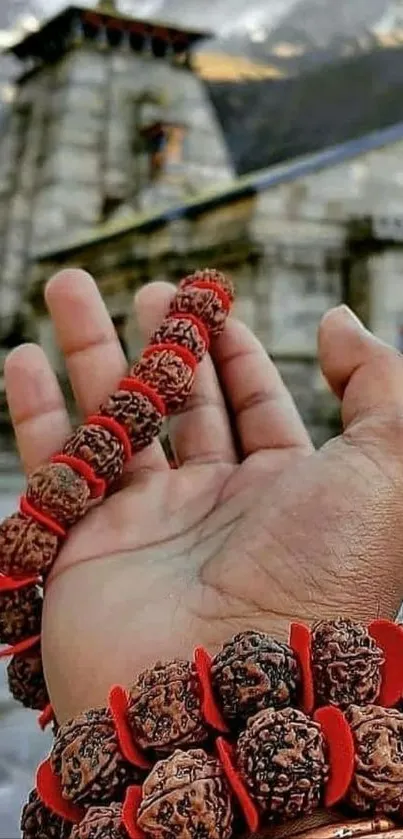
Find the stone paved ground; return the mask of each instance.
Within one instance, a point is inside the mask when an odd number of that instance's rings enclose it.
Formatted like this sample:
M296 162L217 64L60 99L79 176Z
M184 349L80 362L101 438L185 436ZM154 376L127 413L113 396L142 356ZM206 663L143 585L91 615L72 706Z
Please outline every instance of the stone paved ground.
M40 731L37 725L37 714L25 710L11 700L6 685L5 668L2 664L0 668L0 839L19 839L19 817L22 804L33 784L34 769L49 749L50 737ZM0 520L16 508L16 496L0 492Z

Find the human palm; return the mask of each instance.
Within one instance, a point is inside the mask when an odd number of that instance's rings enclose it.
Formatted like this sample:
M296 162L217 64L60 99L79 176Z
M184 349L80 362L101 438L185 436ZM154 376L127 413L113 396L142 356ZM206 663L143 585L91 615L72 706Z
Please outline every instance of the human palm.
M374 339L344 307L328 313L320 329L319 356L324 374L341 400L345 433L315 453L291 399L271 361L248 329L233 318L212 349L214 364L208 358L199 369L195 391L184 411L170 423L170 436L180 468L171 471L159 442L134 458L120 488L72 530L47 586L43 633L43 654L51 698L59 721L103 702L112 683L129 684L137 672L158 660L190 655L196 643L214 649L238 630L255 627L283 637L291 620L309 620L341 614L365 620L380 614L391 618L397 609L403 586L401 570L403 531L399 516L403 490L401 455L403 436L403 360L397 353ZM67 271L52 279L47 290L47 301L80 410L86 414L93 412L125 372L126 361L94 282L84 273ZM10 408L23 463L28 473L62 446L70 428L65 406L54 374L39 347L25 346L10 354L5 373ZM160 283L147 286L137 297L138 316L145 336L161 321L174 290Z

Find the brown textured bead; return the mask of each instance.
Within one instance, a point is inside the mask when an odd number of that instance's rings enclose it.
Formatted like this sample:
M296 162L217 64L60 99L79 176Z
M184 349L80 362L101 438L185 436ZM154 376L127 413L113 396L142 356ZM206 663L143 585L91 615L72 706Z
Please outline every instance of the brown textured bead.
M208 268L197 271L181 280L178 288L185 288L195 282L212 282L218 284L224 291L232 302L235 297L235 290L231 279L218 270Z
M57 556L59 545L59 537L32 519L17 512L0 523L0 572L14 577L26 576L30 574L43 574L52 566Z
M15 590L0 593L0 643L12 645L33 636L40 634L41 627L42 609L43 600L39 589L34 583Z
M371 637L365 627L353 621L341 618L333 621L321 621L312 627L312 667L316 705L336 705L343 709L352 704L362 705L374 703L379 695L382 677L381 669L384 662L384 654Z
M260 711L269 707L280 709L296 703L300 679L299 669L294 653L288 645L277 642L263 632L247 631L237 635L224 645L223 649L213 658L211 671L213 688L218 698L221 711L228 722L241 724Z
M402 806L403 794L403 713L393 709L385 709L374 705L364 707L352 706L345 712L354 736L356 752L354 777L347 796L347 802L360 812L370 811L380 814L396 814Z
M73 828L71 839L127 839L127 834L122 824L122 805L118 803L113 803L108 806L100 807L91 807L87 812L83 820Z
M230 793L220 763L201 750L192 750L188 752L176 751L171 757L156 764L143 785L143 798L139 809L137 823L147 836L162 839L227 839L232 833L232 810Z
M308 814L319 806L328 774L328 768L325 756L325 746L319 725L297 710L288 708L279 711L269 710L263 711L249 721L246 731L240 736L237 746L237 763L238 769L251 795L269 820L275 822Z
M26 707L35 710L43 710L49 702L47 689L43 671L41 654L39 645L26 652L13 657L7 667L8 683L10 691L14 699L22 704Z
M123 795L124 790L128 783L135 783L142 779L142 774L125 761L119 749L115 728L110 712L105 708L84 713L60 727L51 754L51 760L54 770L60 777L64 797L78 805L87 807L98 804L108 804L112 801L118 801Z
M127 431L133 451L145 448L159 435L162 427L163 417L147 396L133 391L119 390L109 397L100 409L100 414L117 420Z
M187 313L192 314L201 320L211 335L216 336L222 333L225 324L228 312L220 296L216 293L214 289L204 288L199 288L193 284L183 288L179 288L171 304L170 312L174 315Z
M110 482L120 477L123 471L125 456L123 446L119 439L107 429L101 426L90 424L80 426L67 442L63 450L64 454L77 457L81 459L92 467L97 477L103 478Z
M87 508L90 496L90 490L85 480L67 465L54 463L47 463L35 470L29 477L26 496L31 504L45 514L51 517L63 526L71 526L84 516Z
M30 793L28 801L23 810L21 818L21 827L22 839L69 839L73 825L50 811L41 801L35 789Z
M138 379L154 388L159 395L164 399L167 409L172 412L182 407L189 396L194 382L194 373L192 368L178 355L173 350L167 349L163 350L155 349L155 351L143 357L133 366L131 374Z
M142 673L131 688L128 715L136 743L143 749L151 748L161 753L167 753L179 746L199 745L207 739L207 731L203 721L199 684L193 663L183 661L174 661L165 664L159 663L153 668Z
M171 316L166 319L152 337L150 341L150 345L166 343L174 343L189 350L199 363L207 352L207 345L195 323L185 317L175 316Z

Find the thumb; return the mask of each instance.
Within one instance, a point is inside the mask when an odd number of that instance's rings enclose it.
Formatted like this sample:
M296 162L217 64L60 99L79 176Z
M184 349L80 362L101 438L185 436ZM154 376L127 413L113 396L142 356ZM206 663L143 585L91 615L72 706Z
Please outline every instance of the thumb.
M403 356L394 349L381 341L369 332L347 306L340 306L328 312L322 320L319 331L319 358L322 370L332 390L342 401L342 416L344 428L346 429L372 416L385 421L403 417Z

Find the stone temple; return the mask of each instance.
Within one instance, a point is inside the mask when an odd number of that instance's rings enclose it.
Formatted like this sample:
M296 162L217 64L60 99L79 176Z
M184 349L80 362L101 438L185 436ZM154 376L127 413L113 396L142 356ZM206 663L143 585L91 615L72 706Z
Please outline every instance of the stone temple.
M158 277L175 281L197 267L214 266L232 274L238 291L237 313L252 327L278 365L318 444L338 429L338 411L316 364L316 330L322 313L331 305L347 301L376 333L403 349L403 115L401 90L387 112L366 107L371 90L364 73L377 62L379 81L391 87L389 66L403 68L402 40L383 42L327 69L326 84L332 72L339 80L349 120L338 114L333 134L330 105L324 95L321 106L306 99L306 89L315 92L318 75L278 81L265 72L254 85L254 110L239 116L239 90L243 95L245 83L224 91L203 77L198 49L210 33L122 16L113 2L103 2L92 10L71 6L14 45L9 51L21 67L14 102L3 118L0 141L0 341L2 352L24 339L41 341L63 380L64 373L43 303L43 286L51 272L65 266L81 266L95 275L127 352L133 356L139 350L139 337L131 315L130 297L138 286ZM292 92L291 136L285 144L284 126L266 114L267 102L281 101L284 114ZM242 162L242 175L233 153L237 138L252 149L249 163ZM1 403L2 452L11 447L4 394ZM287 148L280 162L278 149Z

